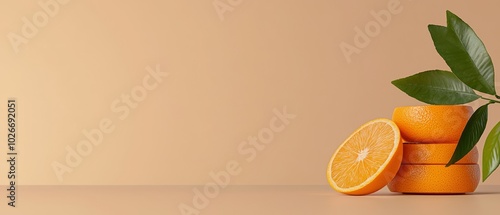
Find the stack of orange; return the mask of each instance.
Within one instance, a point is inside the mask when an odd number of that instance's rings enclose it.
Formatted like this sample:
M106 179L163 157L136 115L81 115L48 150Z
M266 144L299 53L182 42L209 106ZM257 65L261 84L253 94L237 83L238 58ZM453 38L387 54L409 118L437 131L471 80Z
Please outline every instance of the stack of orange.
M392 181L388 184L388 188L394 192L411 193L460 193L473 192L476 188L479 182L480 172L478 164L478 150L475 148L461 160L448 167L445 166L452 157L458 141L465 126L472 113L472 108L468 106L431 106L422 106L400 107L395 109L393 115L393 120L400 130L403 141L403 157L401 167Z
M386 186L393 192L410 193L445 194L473 192L479 184L480 172L478 163L478 152L477 147L459 161L449 167L445 166L451 158L466 124L472 113L472 109L467 106L430 106L401 107L394 110L393 120L385 119L376 119L368 122L360 127L341 144L330 159L326 173L327 179L332 188L339 192L352 195L364 195L372 193Z

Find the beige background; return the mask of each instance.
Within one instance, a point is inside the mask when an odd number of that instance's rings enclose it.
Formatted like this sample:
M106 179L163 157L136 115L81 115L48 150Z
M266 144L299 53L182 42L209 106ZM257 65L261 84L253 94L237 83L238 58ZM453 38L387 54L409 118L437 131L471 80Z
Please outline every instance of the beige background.
M358 54L353 54L351 63L347 62L339 47L340 42L353 43L356 25L361 28L374 19L369 12L387 9L387 1L329 1L245 0L224 15L225 21L220 20L211 0L195 1L96 1L74 0L60 7L59 12L26 44L21 45L18 53L14 52L7 37L9 32L20 34L24 17L30 18L41 9L36 0L4 1L0 7L0 35L4 35L0 41L0 98L17 97L20 107L19 183L27 185L153 185L185 185L204 184L211 181L209 172L223 170L227 162L233 159L241 163L242 172L230 180L235 185L324 185L326 163L335 149L353 130L366 121L380 117L390 118L394 106L421 104L390 85L391 80L429 69L447 68L434 49L426 27L428 23L445 24L445 10L452 10L473 26L486 45L495 63L500 57L498 2L494 1L420 1L400 0L402 12L392 16L391 22ZM71 174L65 175L63 182L59 182L51 167L53 161L63 162L67 146L74 147L83 138L82 129L96 128L102 118L114 119L116 127ZM147 73L143 68L157 64L171 75L142 102L125 120L119 121L109 107L113 101L139 84ZM297 117L250 163L236 150L240 143L267 126L275 108L285 107ZM500 119L498 106L491 107L489 129ZM486 184L500 184L500 175L498 170ZM6 113L5 105L0 105L0 113ZM0 153L5 154L5 147L0 147ZM480 103L472 103L476 109ZM7 180L0 178L1 185Z

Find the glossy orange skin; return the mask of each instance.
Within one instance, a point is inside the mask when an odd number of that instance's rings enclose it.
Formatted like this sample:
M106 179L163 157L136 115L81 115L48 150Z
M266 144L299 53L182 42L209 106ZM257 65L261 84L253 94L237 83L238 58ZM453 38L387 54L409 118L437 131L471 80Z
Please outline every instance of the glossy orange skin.
M402 164L440 164L444 165L448 163L452 156L454 152L457 145L456 143L403 143L403 160ZM474 147L469 153L455 164L476 164L479 159L479 153L477 147Z
M454 194L474 192L478 185L480 180L480 169L477 164L467 165L452 165L448 167L444 165L414 165L407 164L402 165L396 176L388 185L389 190L393 192L431 194Z
M454 105L429 105L425 106L411 106L395 108L392 119L397 125L401 131L401 135L405 142L432 143L449 143L458 142L467 122L473 112L472 108L468 106Z

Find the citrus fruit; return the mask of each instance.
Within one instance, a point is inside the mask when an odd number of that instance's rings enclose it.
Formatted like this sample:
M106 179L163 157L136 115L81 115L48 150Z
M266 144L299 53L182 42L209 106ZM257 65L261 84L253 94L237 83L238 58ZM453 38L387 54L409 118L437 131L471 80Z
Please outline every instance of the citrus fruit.
M403 143L403 159L402 164L447 164L451 158L454 152L457 145L456 143ZM479 154L478 150L475 146L469 153L455 164L476 164L478 161Z
M468 120L473 112L472 108L468 106L448 105L430 105L426 106L412 106L395 108L393 115L393 120L400 129L402 138L407 142L433 143L446 142L450 143L459 141L462 132Z
M395 177L388 185L389 190L393 192L411 193L444 194L451 194L473 192L479 184L480 176L480 170L478 164L464 165L452 165L448 167L444 165L413 165L403 164Z
M339 192L352 195L365 195L379 190L392 180L400 167L403 153L402 141L400 136L400 132L395 123L387 119L375 119L361 126L342 143L330 159L327 170L327 179L331 187Z

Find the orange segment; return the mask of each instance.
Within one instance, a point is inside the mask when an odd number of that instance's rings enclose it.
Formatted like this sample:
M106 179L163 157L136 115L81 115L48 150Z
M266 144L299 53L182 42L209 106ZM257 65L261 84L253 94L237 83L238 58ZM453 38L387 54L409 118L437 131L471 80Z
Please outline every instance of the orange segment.
M451 158L457 145L456 143L427 143L423 144L419 143L403 143L403 164L447 164ZM478 161L479 154L478 150L475 146L468 154L455 164L476 164Z
M396 176L388 185L389 190L393 192L412 193L445 194L462 193L473 192L479 184L480 176L480 170L478 164L473 164L471 165L454 165L447 167L444 165L402 165Z
M327 170L327 179L332 188L339 192L354 195L365 195L377 191L386 185L396 174L401 164L403 149L399 130L395 123L387 119L375 119L363 125L347 138L336 151L331 158Z
M467 106L441 105L429 105L427 106L412 106L395 108L393 115L393 120L398 126L401 132L402 138L407 142L421 142L432 143L447 142L449 143L458 141L465 126L473 111L471 107Z

